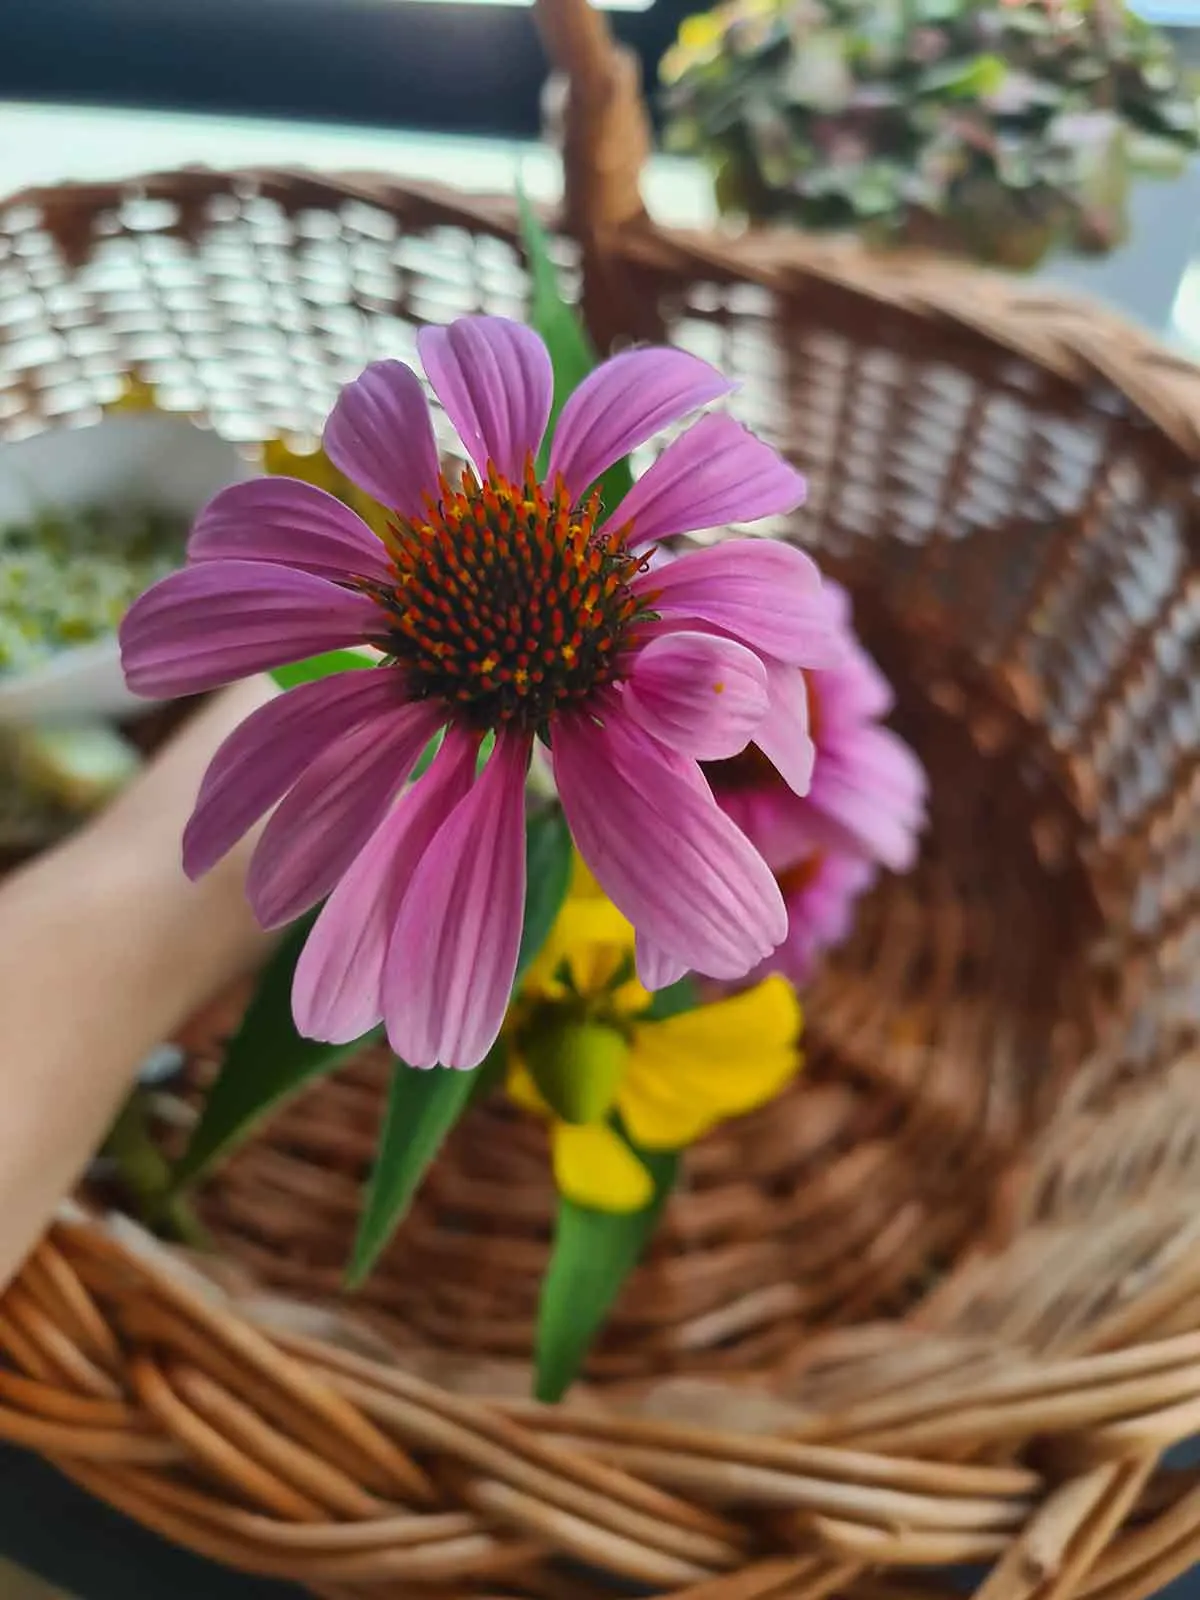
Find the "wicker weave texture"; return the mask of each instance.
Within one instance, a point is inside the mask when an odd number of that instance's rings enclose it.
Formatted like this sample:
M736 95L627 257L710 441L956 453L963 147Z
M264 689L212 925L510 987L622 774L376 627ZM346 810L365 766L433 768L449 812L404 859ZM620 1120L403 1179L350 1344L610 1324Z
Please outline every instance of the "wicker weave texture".
M0 1436L38 1448L86 1485L181 1543L251 1570L302 1579L326 1595L597 1600L627 1584L687 1600L810 1600L929 1593L924 1567L995 1562L986 1597L1147 1595L1200 1550L1198 1479L1158 1460L1200 1421L1200 1076L1190 1049L1196 1017L1200 588L1195 501L1200 375L1106 315L932 263L879 263L838 247L664 235L633 218L604 242L606 267L642 318L743 381L735 409L808 473L809 503L773 534L802 540L853 592L866 640L899 684L898 724L929 766L935 795L928 850L912 878L883 883L808 997L810 1066L788 1098L699 1146L652 1255L631 1285L578 1398L553 1414L520 1400L551 1208L540 1131L500 1105L483 1106L458 1130L393 1251L361 1300L347 1306L336 1288L378 1115L381 1063L367 1059L295 1103L213 1181L201 1202L223 1254L204 1276L119 1223L65 1215L0 1305ZM175 406L244 441L315 434L337 385L378 354L412 359L417 326L475 309L521 314L525 289L510 206L368 178L193 172L22 196L0 212L0 426L8 437L93 417L131 370ZM236 997L190 1028L193 1083L211 1073ZM583 237L591 291L598 238Z

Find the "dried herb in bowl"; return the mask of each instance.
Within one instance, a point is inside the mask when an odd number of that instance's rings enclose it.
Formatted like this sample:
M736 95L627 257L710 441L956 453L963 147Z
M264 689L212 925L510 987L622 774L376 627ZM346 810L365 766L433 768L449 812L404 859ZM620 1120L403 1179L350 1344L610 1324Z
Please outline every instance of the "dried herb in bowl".
M143 505L98 505L75 510L55 510L0 528L0 674L29 671L59 652L112 634L135 597L182 562L187 521L176 513Z

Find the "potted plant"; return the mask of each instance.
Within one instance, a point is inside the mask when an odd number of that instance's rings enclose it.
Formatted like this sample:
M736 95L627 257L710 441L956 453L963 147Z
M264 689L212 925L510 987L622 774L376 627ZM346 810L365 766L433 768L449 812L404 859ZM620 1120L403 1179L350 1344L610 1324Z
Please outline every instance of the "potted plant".
M1029 269L1058 253L1106 254L1125 239L1130 179L1143 172L1178 173L1197 142L1197 100L1169 39L1114 0L733 0L685 23L663 64L668 141L675 150L702 153L712 165L721 211L816 231L855 231L879 243L929 246L1014 269Z

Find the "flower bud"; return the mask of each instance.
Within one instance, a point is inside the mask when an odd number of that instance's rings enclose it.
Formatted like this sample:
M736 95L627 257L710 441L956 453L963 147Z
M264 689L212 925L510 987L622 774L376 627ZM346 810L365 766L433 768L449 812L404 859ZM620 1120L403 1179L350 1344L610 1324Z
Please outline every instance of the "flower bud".
M628 1057L628 1043L621 1032L606 1024L545 1016L536 1020L521 1044L528 1068L542 1096L557 1116L574 1125L601 1121L612 1108Z

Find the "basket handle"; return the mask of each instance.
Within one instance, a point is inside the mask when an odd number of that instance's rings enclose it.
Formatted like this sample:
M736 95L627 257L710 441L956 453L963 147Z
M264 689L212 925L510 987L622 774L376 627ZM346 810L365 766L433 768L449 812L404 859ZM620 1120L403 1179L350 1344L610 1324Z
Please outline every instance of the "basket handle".
M640 64L635 54L615 41L606 18L586 0L533 0L536 20L551 65L565 77L567 89L562 135L564 175L564 226L582 247L584 280L583 310L591 331L601 351L621 337L662 337L656 316L649 318L645 299L634 293L612 245L617 231L649 223L640 192L640 173L652 147L649 117L641 95Z

